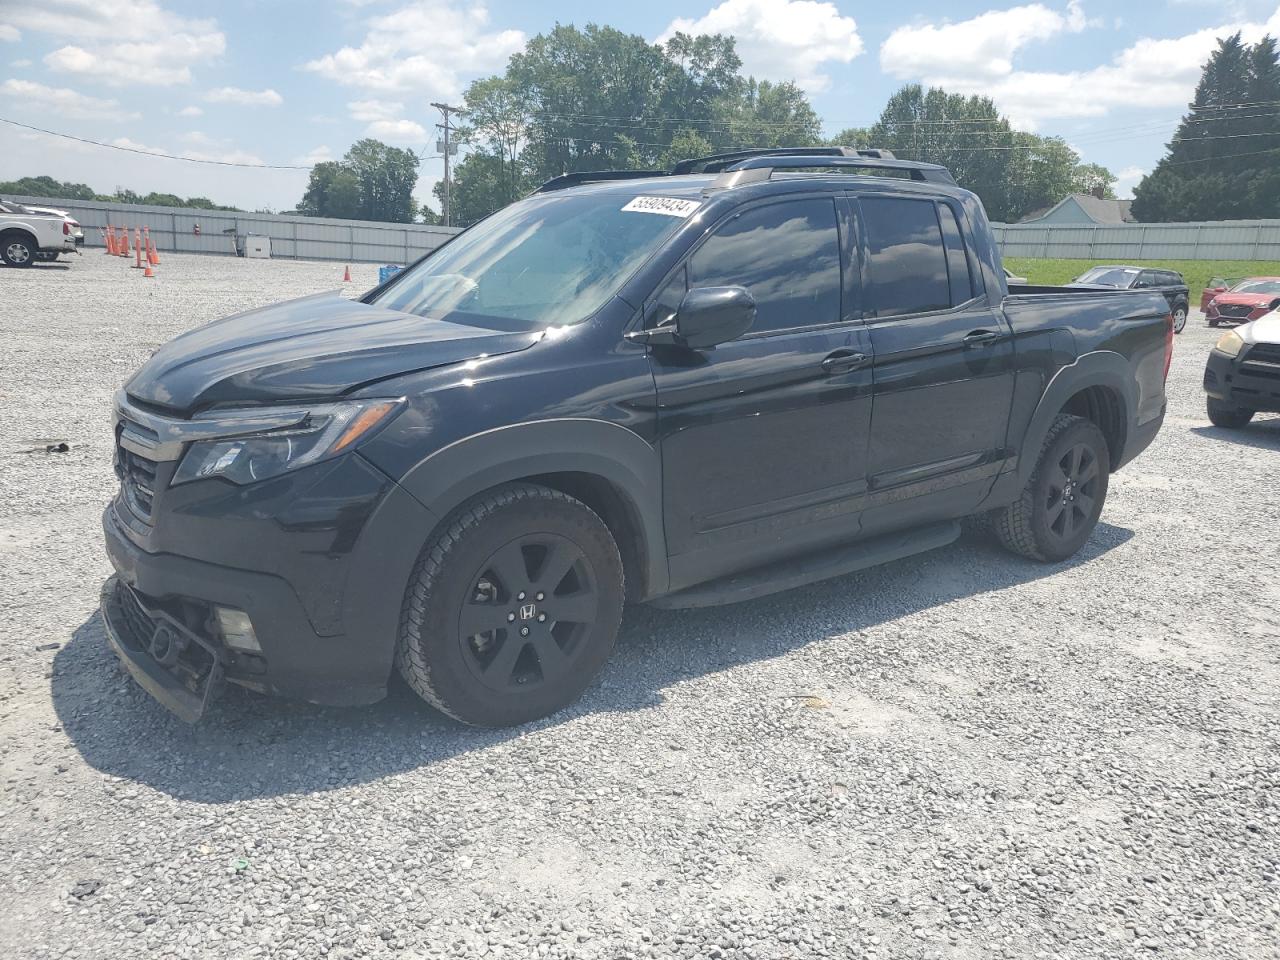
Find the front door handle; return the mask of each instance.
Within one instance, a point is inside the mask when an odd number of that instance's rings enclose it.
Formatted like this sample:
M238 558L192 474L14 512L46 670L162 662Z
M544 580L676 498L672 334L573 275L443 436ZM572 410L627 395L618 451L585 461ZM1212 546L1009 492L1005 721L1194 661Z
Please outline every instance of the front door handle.
M966 347L979 346L983 346L988 345L1002 338L1001 334L996 331L988 329L979 329L971 332L964 337L964 343Z
M839 350L826 357L821 364L823 371L829 374L842 373L855 369L869 362L870 357L865 354L849 350Z

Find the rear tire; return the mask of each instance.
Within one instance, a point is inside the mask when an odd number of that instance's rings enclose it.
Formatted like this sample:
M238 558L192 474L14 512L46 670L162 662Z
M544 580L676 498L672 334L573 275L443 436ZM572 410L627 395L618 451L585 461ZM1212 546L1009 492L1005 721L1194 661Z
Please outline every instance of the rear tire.
M17 231L0 236L0 257L8 267L30 267L35 260L39 251L33 240L28 236Z
M1172 313L1174 334L1178 334L1182 333L1186 325L1188 313L1187 307L1183 305L1177 305Z
M605 523L583 503L554 489L518 482L478 496L453 512L421 553L405 595L396 660L399 671L411 688L436 708L462 722L485 727L514 726L549 715L576 701L599 673L614 647L624 601L623 568L618 549Z
M1207 397L1207 414L1212 424L1217 427L1229 429L1239 429L1247 425L1255 415L1255 411L1235 406L1211 397Z
M995 514L994 528L1002 544L1012 552L1042 562L1062 561L1075 554L1089 538L1100 516L1107 494L1110 470L1110 457L1105 438L1095 423L1080 417L1062 414L1055 419L1045 439L1035 468L1019 499Z

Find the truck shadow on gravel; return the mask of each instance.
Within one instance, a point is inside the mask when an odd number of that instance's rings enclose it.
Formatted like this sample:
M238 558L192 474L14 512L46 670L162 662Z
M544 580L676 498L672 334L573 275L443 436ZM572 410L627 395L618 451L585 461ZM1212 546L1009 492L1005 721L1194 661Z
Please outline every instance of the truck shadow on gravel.
M1261 449L1280 450L1280 417L1273 417L1262 419L1256 419L1246 427L1237 429L1228 429L1209 426L1200 426L1191 428L1191 432L1208 439Z
M548 719L514 730L489 731L464 727L426 706L396 677L386 700L367 708L335 709L257 695L227 686L200 724L191 728L172 717L133 683L107 648L99 615L90 616L55 657L51 679L53 703L63 730L87 763L104 773L148 785L175 798L213 804L336 789L414 770L596 713L639 710L662 704L664 689L687 679L785 655L818 640L863 630L947 602L1028 583L1095 560L1131 539L1134 532L1101 522L1081 553L1063 564L1040 565L1011 556L999 547L989 530L975 525L951 546L874 569L734 606L688 612L628 607L614 656L597 683L578 704Z

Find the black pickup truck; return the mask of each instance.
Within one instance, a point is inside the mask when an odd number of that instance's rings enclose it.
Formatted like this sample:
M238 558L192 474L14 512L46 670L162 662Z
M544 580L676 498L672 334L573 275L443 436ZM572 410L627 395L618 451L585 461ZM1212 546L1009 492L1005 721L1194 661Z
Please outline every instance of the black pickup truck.
M817 148L732 154L682 162L672 170L565 175L491 216L356 301L328 293L253 311L188 332L158 350L118 394L115 407L119 493L104 514L107 550L117 573L102 588L107 638L137 681L182 718L197 720L222 681L332 705L380 699L395 668L426 701L468 723L508 726L551 713L579 697L610 655L626 601L689 608L745 600L942 546L958 536L960 518L987 513L1007 547L1035 561L1062 561L1082 547L1102 512L1110 474L1144 451L1161 427L1173 339L1169 306L1158 292L1009 288L981 203L939 167L895 160L888 152Z
M1174 332L1179 335L1185 327L1189 310L1189 288L1181 274L1175 271L1137 266L1115 265L1102 265L1093 267L1067 286L1071 288L1102 289L1135 289L1156 290L1164 296L1174 319Z

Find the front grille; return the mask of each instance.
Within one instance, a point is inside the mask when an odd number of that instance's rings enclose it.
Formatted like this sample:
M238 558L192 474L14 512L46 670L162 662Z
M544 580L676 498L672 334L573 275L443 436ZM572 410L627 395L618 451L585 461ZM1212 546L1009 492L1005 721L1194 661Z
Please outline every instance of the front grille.
M132 511L142 519L151 520L157 484L158 464L122 447L117 447L117 469L121 482L124 499Z
M1252 313L1255 308L1247 305L1222 305L1218 307L1219 316L1227 318L1236 318L1245 319Z
M1280 363L1280 344L1270 343L1259 343L1252 346L1244 358L1249 361L1260 361L1268 363Z
M132 589L122 585L118 591L119 610L123 621L119 633L123 641L135 649L146 650L157 624L142 607Z

